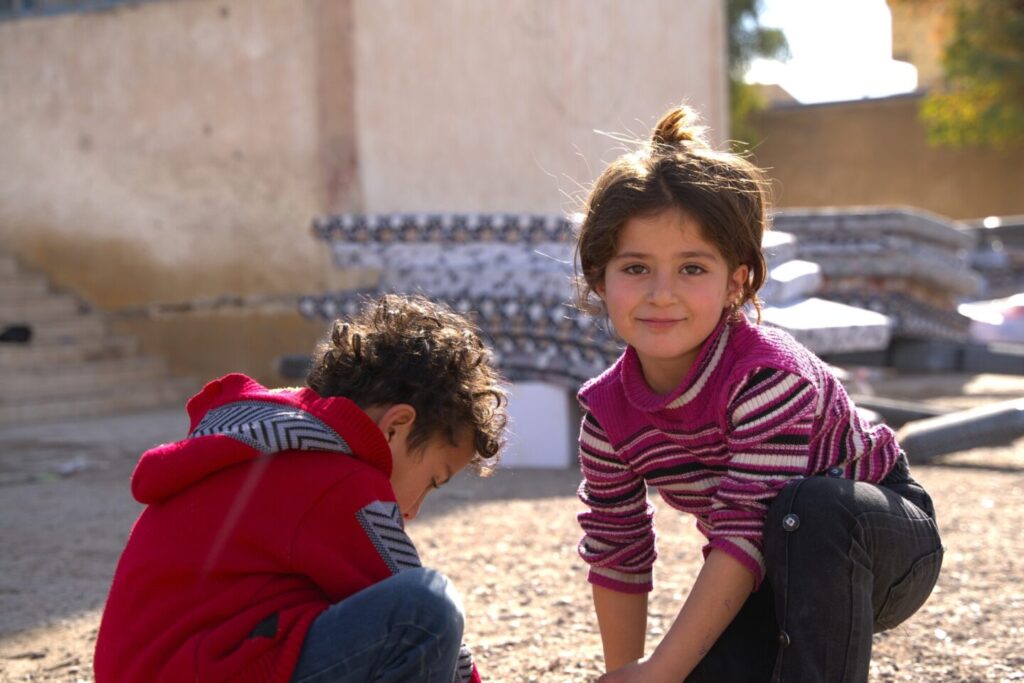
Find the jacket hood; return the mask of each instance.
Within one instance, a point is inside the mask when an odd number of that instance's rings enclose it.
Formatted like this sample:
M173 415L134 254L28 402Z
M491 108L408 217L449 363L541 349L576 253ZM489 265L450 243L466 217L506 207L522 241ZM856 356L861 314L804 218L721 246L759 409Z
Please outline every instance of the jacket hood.
M133 495L140 503L149 504L167 499L215 472L245 462L291 450L331 452L363 460L390 477L392 465L391 453L387 441L374 421L349 399L341 397L323 398L309 388L269 390L243 374L229 374L208 384L188 401L186 408L190 419L189 435L183 440L154 447L142 455L132 475L131 486Z

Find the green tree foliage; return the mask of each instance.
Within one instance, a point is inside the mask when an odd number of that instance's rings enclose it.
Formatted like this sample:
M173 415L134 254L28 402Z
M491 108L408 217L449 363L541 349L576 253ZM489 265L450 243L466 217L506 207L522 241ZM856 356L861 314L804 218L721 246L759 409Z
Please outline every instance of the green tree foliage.
M750 124L750 115L763 106L755 88L744 81L744 75L752 60L759 57L770 59L786 59L789 55L788 45L782 30L762 27L759 23L761 0L727 0L727 16L729 33L728 48L730 115L731 137L735 140L749 143L757 138Z
M933 143L957 147L965 145L1002 146L1024 143L1024 0L952 0L954 24L952 37L945 49L943 61L946 83L943 88L928 94L922 106L922 116L928 126L930 139Z

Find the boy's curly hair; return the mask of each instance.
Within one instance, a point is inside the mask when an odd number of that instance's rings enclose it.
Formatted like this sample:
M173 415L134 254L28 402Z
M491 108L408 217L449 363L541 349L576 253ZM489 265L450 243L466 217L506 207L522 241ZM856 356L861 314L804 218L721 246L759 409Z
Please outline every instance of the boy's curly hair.
M328 337L316 347L306 384L321 396L345 396L364 409L376 405L410 404L416 411L416 418L409 440L409 449L416 452L435 436L443 434L454 446L457 432L464 427L472 427L475 451L471 464L483 475L490 474L504 446L504 432L507 421L507 398L500 374L493 365L491 353L484 345L474 324L449 308L420 296L401 296L388 294L366 302L359 314L349 320L336 320Z

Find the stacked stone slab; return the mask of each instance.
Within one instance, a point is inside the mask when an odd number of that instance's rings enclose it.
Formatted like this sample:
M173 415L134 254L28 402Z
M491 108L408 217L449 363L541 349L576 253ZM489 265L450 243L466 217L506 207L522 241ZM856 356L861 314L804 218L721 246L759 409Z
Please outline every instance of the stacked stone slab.
M304 315L329 319L354 313L363 297L381 292L419 293L446 302L473 318L490 339L505 373L513 380L540 380L574 387L601 371L621 353L621 345L604 325L572 307L574 227L567 218L543 215L476 214L462 215L364 215L344 214L315 221L314 233L329 245L336 267L375 272L378 286L366 290L336 292L304 298L300 305ZM888 343L889 323L884 316L812 297L822 280L818 265L796 260L796 241L789 235L772 235L764 247L773 266L772 278L764 294L770 305L764 312L765 322L785 327L819 353L883 348Z
M0 426L59 419L72 419L178 405L197 387L195 380L170 377L163 359L141 355L137 339L111 333L107 320L73 295L54 291L45 276L25 269L12 257L0 253L0 330L16 325L26 325L32 332L27 343L0 343Z
M1005 298L1024 291L1024 215L1011 217L1000 217L990 223L988 228L983 221L962 223L959 228L974 240L975 246L970 255L970 263L984 278L985 286L979 298L990 299Z
M817 297L823 286L824 276L820 264L796 258L799 252L798 241L794 235L776 230L765 233L762 246L769 268L769 277L760 294L765 306L762 312L763 322L786 330L807 347L819 354L885 350L890 340L891 322L884 314Z
M798 258L819 264L823 275L820 296L829 300L883 313L893 321L893 336L912 339L938 339L959 342L966 340L969 321L956 311L957 302L981 292L983 280L970 267L968 256L975 239L940 217L916 210L894 209L822 209L818 210L784 210L774 217L775 228L796 236Z

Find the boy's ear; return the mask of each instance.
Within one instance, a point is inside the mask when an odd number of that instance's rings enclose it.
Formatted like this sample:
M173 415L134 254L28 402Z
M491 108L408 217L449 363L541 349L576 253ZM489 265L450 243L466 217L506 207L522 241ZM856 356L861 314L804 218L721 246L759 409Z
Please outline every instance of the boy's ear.
M401 443L404 443L416 418L416 411L414 407L408 404L394 404L386 409L376 421L379 427L386 437L389 443L397 436L402 438Z

